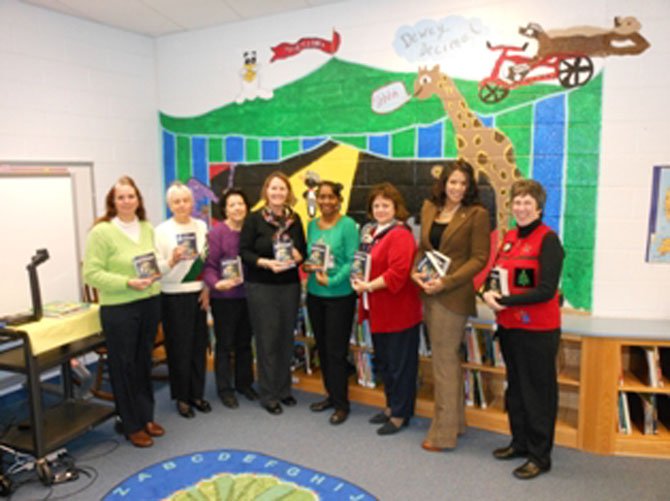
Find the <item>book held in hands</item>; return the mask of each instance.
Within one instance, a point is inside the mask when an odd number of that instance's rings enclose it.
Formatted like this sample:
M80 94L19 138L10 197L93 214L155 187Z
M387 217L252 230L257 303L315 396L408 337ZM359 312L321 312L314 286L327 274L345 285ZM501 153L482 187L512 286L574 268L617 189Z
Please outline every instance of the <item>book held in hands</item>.
M451 259L445 255L436 250L428 250L418 264L417 267L418 272L423 275L423 281L427 281L445 276L451 263Z
M156 255L152 252L140 255L133 258L133 264L138 278L149 278L153 280L158 280L161 276L158 265Z
M330 260L330 248L328 244L318 242L313 244L312 244L309 257L306 263L317 269L321 271L325 271L329 268Z
M503 296L509 296L509 274L508 270L500 267L494 267L489 274L486 281L486 289L497 292Z
M221 280L238 279L243 280L243 269L240 257L238 255L236 258L228 259L222 259L220 263L221 268Z
M352 264L351 269L350 276L351 280L357 279L363 281L369 281L370 271L370 258L369 254L363 251L357 251L354 255Z
M196 234L192 232L187 233L177 234L177 244L184 249L182 257L184 259L195 259L198 253L197 248Z
M291 241L275 241L273 244L274 259L285 265L287 269L288 268L295 266L295 262L293 258L293 245Z

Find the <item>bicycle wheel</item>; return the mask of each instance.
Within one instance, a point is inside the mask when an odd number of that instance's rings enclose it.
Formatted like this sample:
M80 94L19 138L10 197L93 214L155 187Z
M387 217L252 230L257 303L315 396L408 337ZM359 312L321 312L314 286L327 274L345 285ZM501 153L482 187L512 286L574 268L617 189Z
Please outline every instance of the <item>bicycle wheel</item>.
M502 101L509 93L509 89L493 81L490 81L483 84L480 88L478 92L479 98L484 102L490 104L496 103Z
M592 60L587 56L575 56L561 59L559 63L558 74L558 78L562 86L566 88L572 88L585 85L592 77L594 72L594 66Z

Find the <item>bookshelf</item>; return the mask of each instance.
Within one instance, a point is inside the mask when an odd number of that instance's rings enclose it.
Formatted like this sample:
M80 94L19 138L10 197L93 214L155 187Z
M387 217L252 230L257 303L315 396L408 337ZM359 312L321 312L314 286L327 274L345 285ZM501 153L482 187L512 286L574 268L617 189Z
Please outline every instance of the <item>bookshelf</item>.
M555 438L556 444L599 454L651 457L670 459L670 323L666 320L609 319L574 314L563 314L563 332L557 360L559 391L559 408ZM483 362L463 361L462 369L480 372L484 384L490 387L485 408L475 405L466 407L466 425L509 435L508 419L504 409L504 391L505 369L483 359ZM619 392L641 395L656 395L658 407L657 434L645 434L640 422L641 411L633 410L634 422L629 435L618 431ZM429 356L420 358L419 380L420 384L416 405L416 415L424 417L433 417L433 391ZM641 348L653 348L659 350L660 380L663 384L657 387L650 385L644 370L631 366L631 352ZM358 385L354 374L350 380L350 400L382 408L385 402L382 387L368 388ZM296 388L315 393L324 393L320 375L317 370L312 375L297 374ZM486 311L470 323L475 329L490 332L493 328L493 319ZM353 346L352 351L370 351L370 348ZM634 396L628 405L638 405L641 401Z

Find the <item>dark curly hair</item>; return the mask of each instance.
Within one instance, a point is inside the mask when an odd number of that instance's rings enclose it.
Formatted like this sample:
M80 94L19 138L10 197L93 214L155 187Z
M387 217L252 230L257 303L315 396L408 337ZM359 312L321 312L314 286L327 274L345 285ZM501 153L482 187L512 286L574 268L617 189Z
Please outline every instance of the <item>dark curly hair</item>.
M338 199L342 203L343 199L342 191L344 187L341 183L328 180L323 180L318 183L316 193L317 191L317 195L323 186L327 186L331 189L333 193Z
M231 196L236 195L241 197L246 207L248 213L250 210L250 206L249 201L247 196L241 189L233 187L225 190L219 199L219 206L221 214L223 220L227 219L226 209L227 201Z
M432 186L430 201L437 207L443 207L446 203L446 197L445 187L448 180L452 173L456 171L460 171L466 176L467 182L467 187L462 202L462 206L468 206L480 203L478 189L473 168L467 161L459 160L447 163L442 169L440 175Z

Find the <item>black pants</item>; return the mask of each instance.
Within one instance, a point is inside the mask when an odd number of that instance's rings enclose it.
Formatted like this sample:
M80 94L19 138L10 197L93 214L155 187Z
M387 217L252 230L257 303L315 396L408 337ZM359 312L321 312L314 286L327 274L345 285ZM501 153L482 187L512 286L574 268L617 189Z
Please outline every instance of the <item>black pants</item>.
M210 302L214 323L214 330L216 339L215 358L215 370L217 391L220 396L233 393L234 389L241 390L251 387L253 380L252 334L246 298L234 299L211 298Z
M153 346L160 318L160 298L156 296L151 298L118 305L103 305L100 309L100 317L108 352L108 366L116 410L121 419L124 433L128 435L143 429L148 422L153 421L154 411L154 399L151 378Z
M335 409L349 411L348 388L348 374L349 366L347 358L348 348L352 330L353 316L356 303L356 294L339 297L328 298L307 294L307 305L309 317L313 329L320 361L323 380L329 398Z
M391 416L408 419L413 416L415 404L417 387L418 353L420 323L403 331L392 333L372 333L372 338L374 350L374 366L376 371L380 373L383 381L387 407L391 410Z
M528 457L539 465L545 467L550 466L558 404L558 390L556 366L556 358L560 337L560 330L537 332L520 329L506 329L499 326L498 331L500 338L501 349L506 365L508 385L505 398L509 421L512 434L512 445L517 449L528 452Z
M208 344L208 337L206 311L202 310L198 301L200 291L191 293L162 294L162 316L168 364L171 395L172 399L184 402L201 399L204 393L206 357L206 351Z
M260 403L264 405L274 404L291 395L291 363L294 347L294 333L296 325L300 295L300 283L274 285L246 282L247 298L252 329L256 339L258 380Z

